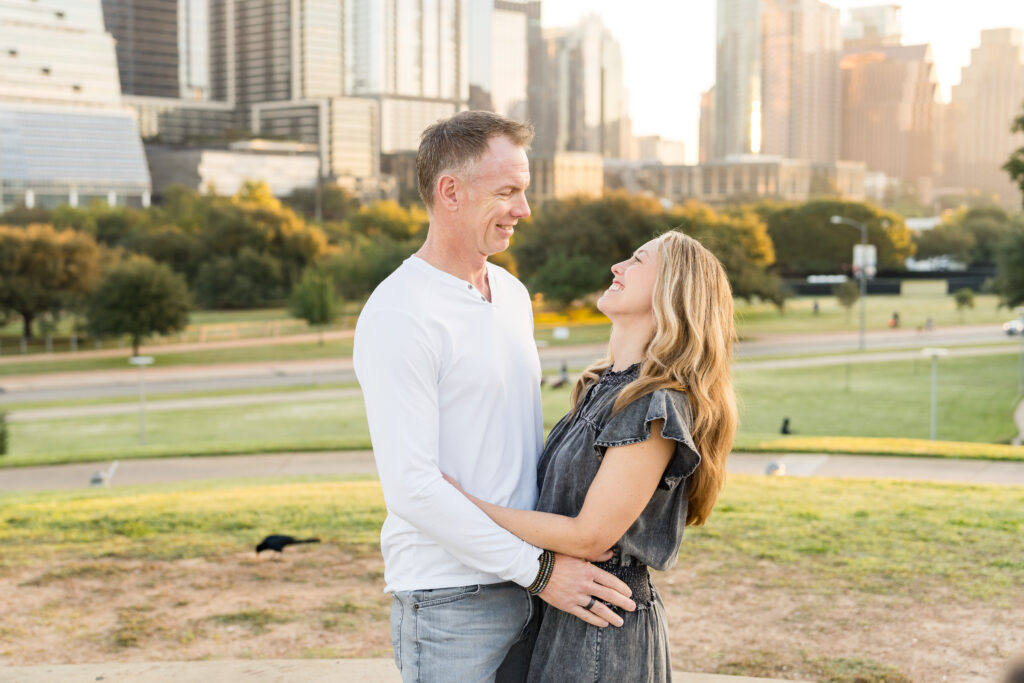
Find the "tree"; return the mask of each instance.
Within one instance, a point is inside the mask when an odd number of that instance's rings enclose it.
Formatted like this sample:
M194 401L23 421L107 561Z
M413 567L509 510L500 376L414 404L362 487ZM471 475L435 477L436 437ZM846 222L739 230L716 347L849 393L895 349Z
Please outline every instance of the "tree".
M969 308L973 310L975 301L974 292L969 288L962 288L957 290L952 294L962 323L964 318L964 311Z
M1022 193L1024 193L1024 146L1014 151L1002 168L1008 173L1012 181L1016 183L1020 188ZM1018 117L1014 119L1011 129L1011 133L1020 133L1024 132L1024 111Z
M833 288L833 292L839 303L847 310L848 320L853 306L857 303L860 297L860 291L858 283L853 280L848 280Z
M1012 307L1024 304L1024 226L1017 224L1000 244L997 254L996 263L996 276L993 281L993 288L1000 296L1001 305Z
M191 299L184 279L164 264L157 264L146 258L137 257L112 269L104 278L89 300L87 316L89 329L95 336L130 335L132 342L133 354L138 356L141 340L153 334L168 334L183 329L188 322Z
M38 315L47 312L57 316L64 310L78 306L95 287L99 279L101 261L99 247L91 236L71 230L57 232L50 225L34 224L24 228L0 226L0 304L0 311L15 311L22 317L24 338L32 338L32 323Z
M8 452L9 442L9 435L6 412L0 411L0 455L4 455Z
M300 282L293 291L290 301L290 309L293 316L306 320L310 326L318 327L332 323L337 317L340 310L340 303L337 298L332 280L328 274L312 266L305 271ZM323 346L323 331L321 327L319 344Z
M775 247L777 269L786 276L801 276L826 273L838 273L849 267L852 259L853 246L861 241L860 231L855 227L831 224L830 217L837 215L865 224L868 229L868 242L876 247L879 270L903 268L907 256L911 253L911 237L901 216L883 211L867 203L822 200L793 205L761 204L754 208L768 226L768 232Z
M322 217L325 222L340 222L345 220L359 209L360 205L359 199L337 185L327 184L321 188L321 203ZM307 220L312 220L316 213L316 188L299 188L283 199L290 206Z

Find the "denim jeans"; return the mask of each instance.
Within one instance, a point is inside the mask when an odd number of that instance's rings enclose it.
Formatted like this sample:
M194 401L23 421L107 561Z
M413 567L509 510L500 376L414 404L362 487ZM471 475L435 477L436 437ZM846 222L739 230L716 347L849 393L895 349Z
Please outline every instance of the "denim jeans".
M524 681L529 663L529 648L512 646L526 643L535 610L533 599L520 585L507 583L397 592L392 595L391 632L395 661L405 683L511 681Z

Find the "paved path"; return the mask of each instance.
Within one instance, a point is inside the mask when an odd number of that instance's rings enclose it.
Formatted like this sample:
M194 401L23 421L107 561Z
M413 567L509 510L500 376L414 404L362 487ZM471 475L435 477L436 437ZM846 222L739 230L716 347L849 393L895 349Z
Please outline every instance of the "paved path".
M0 668L0 683L77 683L85 681L99 681L119 683L135 683L142 680L148 683L204 683L226 681L250 681L258 683L335 683L339 681L357 681L361 683L400 683L401 678L391 659L360 659L314 660L266 660L120 663ZM672 671L672 679L684 683L753 683L775 680L771 679L689 673Z
M811 454L758 454L734 453L728 459L727 468L730 473L763 475L770 463L782 464L786 476L840 477L1013 485L1024 486L1024 462L1011 462L963 459ZM335 451L329 452L122 460L119 464L111 484L117 486L241 477L279 477L299 475L377 475L371 451ZM107 469L109 463L85 463L53 466L0 469L0 491L25 491L87 488L94 472Z
M150 366L145 372L146 396L170 393L179 393L324 384L349 383L356 381L351 359L331 359L253 362L169 367ZM139 378L137 369L122 369L0 377L0 404L137 395ZM810 367L922 359L919 348L895 351L847 353L823 356L758 360L740 360L733 365L737 371L747 370ZM606 345L569 346L540 349L541 362L548 374L556 370L565 362L577 368L603 355ZM983 346L950 348L950 356L975 356L1019 353L1016 344L1005 343Z

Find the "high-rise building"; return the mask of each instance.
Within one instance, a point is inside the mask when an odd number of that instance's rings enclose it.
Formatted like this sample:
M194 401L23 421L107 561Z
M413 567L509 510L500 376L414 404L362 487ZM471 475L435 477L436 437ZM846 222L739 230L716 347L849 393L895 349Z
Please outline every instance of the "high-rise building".
M896 45L847 53L841 63L843 97L841 159L864 161L870 171L883 172L889 177L916 184L919 197L927 202L934 177L934 139L937 80L930 45L900 46Z
M996 195L1005 206L1019 208L1021 201L1020 191L1001 168L1014 149L1024 145L1024 135L1010 133L1012 122L1021 112L1021 105L1024 100L1024 46L1021 28L1000 28L981 31L980 45L972 49L970 64L961 69L961 82L952 88L951 103L957 112L958 125L949 127L947 133L957 139L954 183L965 188L981 190Z
M704 163L713 158L715 111L715 89L713 85L709 90L702 92L700 103L699 136L699 142L698 159L699 163Z
M544 96L541 102L532 102L534 126L538 129L534 147L538 154L548 156L565 151L593 153L606 158L626 158L631 156L632 143L627 94L623 81L622 55L619 44L597 15L589 15L573 28L548 29L533 47L533 57L544 74Z
M179 67L178 2L163 0L102 0L103 17L106 29L115 39L118 67L121 83L121 89L124 94L161 97L179 97L181 89Z
M378 99L380 109L381 152L388 153L416 150L423 129L440 118L447 117L469 105L469 0L446 0L442 2L424 2L420 0L347 0L345 6L344 29L345 91L348 95Z
M529 91L529 61L531 37L539 35L540 15L540 3L535 0L470 0L470 12L468 40L469 58L469 107L475 109L488 109L517 120L529 119L528 101Z
M210 96L210 0L179 0L178 17L179 21L178 32L179 77L181 89L181 98L188 100L207 100Z
M839 86L838 67L841 46L839 11L817 0L718 0L713 158L722 159L732 155L765 153L829 164L837 159L839 142Z
M762 0L717 0L716 67L713 158L720 159L732 155L761 152L762 66Z
M831 163L839 158L840 90L839 66L841 47L840 16L838 9L829 6L818 0L762 0L763 39L761 97L761 151L767 154L822 163Z
M844 50L850 51L868 48L900 45L902 33L901 7L897 5L879 5L867 7L851 8L843 27Z
M150 180L136 123L130 112L120 107L120 91L113 37L104 29L100 0L0 0L0 212L15 204L54 206L61 203L76 205L98 198L113 204L149 204Z

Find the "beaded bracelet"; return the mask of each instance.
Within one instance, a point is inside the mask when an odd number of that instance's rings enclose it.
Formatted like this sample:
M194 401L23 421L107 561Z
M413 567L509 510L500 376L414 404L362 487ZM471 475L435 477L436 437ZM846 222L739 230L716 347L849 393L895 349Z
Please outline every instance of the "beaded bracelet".
M551 577L553 571L555 559L554 553L549 550L544 550L539 559L539 570L536 579L527 589L529 595L537 595L544 591Z

